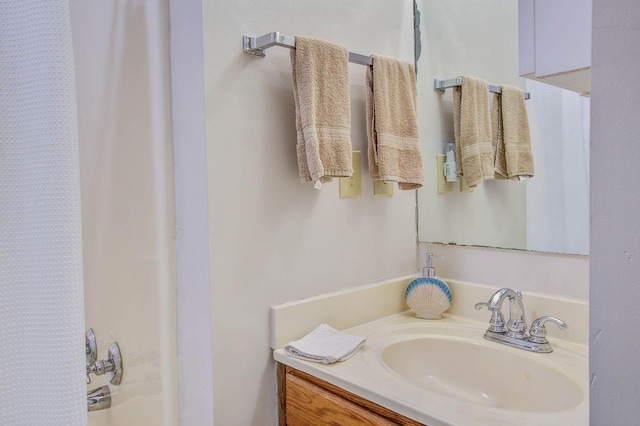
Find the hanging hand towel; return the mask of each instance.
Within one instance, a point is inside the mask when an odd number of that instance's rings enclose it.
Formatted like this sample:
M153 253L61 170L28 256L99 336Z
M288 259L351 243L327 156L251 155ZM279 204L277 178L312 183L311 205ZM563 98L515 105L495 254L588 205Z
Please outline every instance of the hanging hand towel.
M492 143L494 152L494 178L502 180L507 179L506 174L506 161L504 143L502 125L501 94L499 93L492 93L491 108Z
M495 155L495 174L499 179L524 180L534 175L534 165L532 153L528 120L523 91L516 87L505 85L500 85L502 94L494 97L494 104L492 114L492 122L497 124L498 129L494 129L494 136L496 148Z
M304 37L296 36L296 48L291 51L291 59L295 105L297 140L297 155L301 182L313 181L318 189L321 183L331 181L332 177L352 177L352 150L350 136L350 99L348 75L348 52L345 47L320 40Z
M459 175L463 176L467 185L475 188L483 179L494 179L494 153L492 143L491 123L489 105L489 86L486 81L466 76L462 76L462 86L455 87L453 92L454 110L454 129L456 161Z
M366 113L368 141L368 156L370 176L375 180L396 181L399 189L408 190L421 188L424 178L422 157L419 146L416 107L416 93L415 72L412 64L395 59L378 55L372 55L373 65L367 69L366 80Z
M366 339L362 337L346 334L339 331L325 324L322 324L299 340L290 342L284 348L285 352L292 357L308 361L317 362L328 364L349 359L364 345Z

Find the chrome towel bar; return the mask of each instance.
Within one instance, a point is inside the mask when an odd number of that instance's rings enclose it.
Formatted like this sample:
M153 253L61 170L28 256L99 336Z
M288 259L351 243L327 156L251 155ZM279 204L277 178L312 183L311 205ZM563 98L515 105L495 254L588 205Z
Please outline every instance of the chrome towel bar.
M462 77L455 77L457 78L443 80L438 78L434 79L434 90L438 90L443 91L448 88L462 86ZM500 87L491 85L489 87L490 92L497 93L501 93ZM526 100L530 99L530 93L525 92L524 96Z
M243 52L260 57L265 57L266 55L265 50L274 46L287 47L285 48L295 49L295 37L284 35L278 32L273 32L257 37L243 35ZM349 62L364 65L372 65L372 61L370 56L349 52Z

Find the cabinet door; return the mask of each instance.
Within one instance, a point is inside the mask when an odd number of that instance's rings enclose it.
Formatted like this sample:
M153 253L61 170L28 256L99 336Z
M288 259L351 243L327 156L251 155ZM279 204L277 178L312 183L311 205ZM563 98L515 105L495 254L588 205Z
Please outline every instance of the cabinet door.
M518 0L519 50L519 72L521 76L540 81L587 95L590 91L591 33L591 0Z
M591 62L591 0L535 0L535 75L540 77L582 69L589 67Z
M518 20L519 42L519 75L535 74L535 0L518 0Z
M330 425L343 426L376 425L384 426L396 424L385 418L365 409L318 386L289 373L286 377L286 426L323 426Z

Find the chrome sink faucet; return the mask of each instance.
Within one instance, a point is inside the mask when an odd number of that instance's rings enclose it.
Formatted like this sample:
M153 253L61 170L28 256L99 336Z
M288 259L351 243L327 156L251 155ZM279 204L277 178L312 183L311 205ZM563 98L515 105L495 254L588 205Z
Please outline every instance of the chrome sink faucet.
M526 331L525 310L522 301L522 295L520 291L515 291L508 288L504 288L493 294L488 303L489 310L501 310L504 300L508 298L510 303L510 317L507 323L507 328L506 335L510 337L519 338L524 338Z
M478 310L486 306L492 314L489 328L485 331L484 339L538 353L548 353L554 351L546 338L545 322L553 322L562 330L567 328L566 323L554 317L547 316L538 318L533 322L528 336L523 302L521 292L506 288L502 288L493 294L487 302L477 303L474 307ZM504 317L502 313L502 306L505 299L509 299L510 305L510 316L505 326Z

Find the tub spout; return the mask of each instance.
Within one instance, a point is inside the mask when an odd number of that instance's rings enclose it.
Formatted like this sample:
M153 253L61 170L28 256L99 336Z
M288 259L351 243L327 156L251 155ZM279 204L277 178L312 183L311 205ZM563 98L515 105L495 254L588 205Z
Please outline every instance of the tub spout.
M109 386L103 386L90 391L87 394L87 408L88 412L101 410L106 409L111 407L111 394Z

